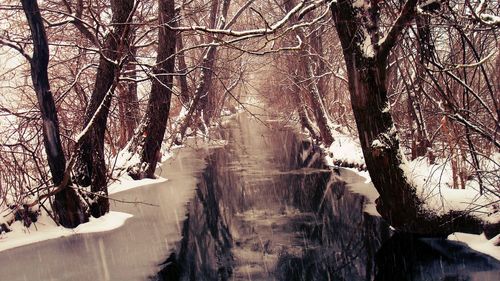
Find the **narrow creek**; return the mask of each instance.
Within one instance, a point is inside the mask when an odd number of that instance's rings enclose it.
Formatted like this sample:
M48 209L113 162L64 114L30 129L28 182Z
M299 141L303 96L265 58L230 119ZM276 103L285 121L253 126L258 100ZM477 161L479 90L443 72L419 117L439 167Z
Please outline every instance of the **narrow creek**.
M497 280L500 275L500 263L494 259L476 252L459 243L435 238L420 238L402 234L394 234L380 217L370 215L364 211L368 199L351 190L370 187L363 178L348 170L333 171L324 168L314 147L291 129L278 122L269 122L265 125L242 113L220 128L221 138L228 141L227 145L214 148L185 148L172 159L163 164L161 175L170 179L166 182L125 191L114 195L118 199L130 201L142 201L158 205L158 207L139 204L113 203L112 210L134 214L121 228L107 232L77 235L42 242L0 252L0 280L253 280L281 280L285 281L336 280Z
M155 280L271 280L294 281L325 280L500 280L500 263L494 259L476 252L458 243L436 238L420 238L402 234L394 234L383 220L364 211L368 199L350 190L362 188L374 188L364 183L365 179L350 170L332 171L324 168L318 151L292 130L277 122L271 122L264 125L243 113L221 130L222 138L229 141L226 147L216 148L207 156L207 165L198 184L195 196L188 203L188 217L183 226L183 240L166 261Z

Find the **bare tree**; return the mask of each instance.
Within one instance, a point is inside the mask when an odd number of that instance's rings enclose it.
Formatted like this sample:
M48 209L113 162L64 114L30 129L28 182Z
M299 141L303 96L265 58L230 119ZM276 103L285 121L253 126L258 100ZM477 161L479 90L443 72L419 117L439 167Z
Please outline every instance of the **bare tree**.
M172 93L174 68L175 64L176 32L168 28L168 24L173 24L175 20L174 0L158 0L159 13L158 18L159 26L156 65L153 70L152 84L148 103L147 110L138 130L131 142L130 152L140 154L140 162L129 169L129 174L135 179L140 179L145 177L154 178L154 174L157 162L161 161L161 154L160 149L163 141L169 115Z
M54 210L57 217L57 221L62 225L66 227L74 227L88 220L79 197L70 185L69 175L66 171L66 162L60 139L59 125L55 103L50 88L48 77L47 68L49 60L49 50L42 18L38 6L37 1L23 0L21 2L30 27L33 43L33 56L30 61L32 82L36 93L42 119L44 143L47 157L47 161L52 175L52 181L56 187L55 194Z
M400 141L389 108L387 84L387 70L389 54L397 43L407 26L415 17L417 13L417 0L407 0L401 8L395 21L385 31L381 25L381 7L377 1L365 1L353 3L347 0L342 0L332 4L332 13L336 28L342 45L349 81L349 88L352 106L356 120L360 141L368 170L374 185L381 196L377 201L377 211L395 227L412 232L435 233L445 234L460 230L481 229L481 222L470 215L459 212L452 212L442 215L432 214L423 209L421 200L416 195L415 187L408 180L404 171L404 156L400 148ZM420 9L431 11L440 6L429 3L420 5Z
M91 186L91 192L89 196L91 200L91 212L94 217L100 217L109 210L109 203L107 197L107 180L104 150L104 138L109 110L113 94L117 84L123 62L128 52L127 48L130 28L129 24L132 20L135 0L112 0L111 5L113 16L111 23L111 29L106 38L101 53L93 92L88 106L85 113L84 123L84 127L91 132L83 135L83 139L78 144L75 165L73 169L74 173L74 179L79 186Z

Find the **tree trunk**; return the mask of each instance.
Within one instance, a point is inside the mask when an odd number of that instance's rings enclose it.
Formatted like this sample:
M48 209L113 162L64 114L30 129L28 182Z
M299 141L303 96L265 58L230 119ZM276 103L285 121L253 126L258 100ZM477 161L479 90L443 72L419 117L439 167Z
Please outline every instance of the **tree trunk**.
M307 86L310 99L312 106L312 110L318 126L322 142L328 147L333 143L334 139L332 135L333 128L327 111L324 105L323 99L324 91L323 79L316 77L316 73L322 74L324 70L324 65L320 58L316 59L312 57L312 53L318 56L322 56L321 35L318 31L314 31L309 41L309 45L302 48L299 53L300 55L299 64L304 68L303 72L307 78ZM300 37L303 42L307 42L304 28L298 28L295 32L296 35ZM285 1L284 4L286 12L290 12L294 5L293 1ZM295 16L291 20L293 25L297 20Z
M139 102L137 92L137 82L133 81L124 81L117 86L118 98L120 133L119 144L121 150L131 139L134 135L135 130L139 122ZM128 59L124 69L128 78L135 79L137 73L135 64L130 59L136 55L136 48L132 48L130 52L131 58Z
M22 0L22 6L29 24L34 48L31 62L31 75L33 84L37 97L42 119L44 145L50 170L52 175L52 181L56 187L62 184L65 175L66 163L64 154L60 138L58 118L53 96L50 89L47 70L49 58L49 51L47 39L37 1L27 0ZM73 228L82 223L88 221L83 205L74 189L67 185L62 187L55 195L54 210L59 223L65 227Z
M321 138L320 134L309 117L306 106L306 104L302 96L301 89L298 85L299 83L297 75L293 75L292 95L293 99L297 107L299 117L302 127L308 130L312 138L316 140L320 140Z
M207 97L209 89L211 84L212 74L212 70L217 51L215 46L209 46L207 50L202 62L202 67L199 79L199 82L193 95L193 99L189 105L189 110L184 119L181 123L178 131L179 133L179 139L177 139L177 143L181 143L185 136L187 130L190 126L193 127L194 123L199 117L200 112L203 108L207 102L208 97Z
M106 169L104 155L104 136L107 124L107 119L113 93L116 87L123 57L126 55L126 49L128 36L130 28L128 24L132 19L132 13L135 1L133 0L112 0L111 5L113 14L112 21L112 31L107 35L102 49L93 92L88 106L86 109L84 120L84 129L90 124L88 128L91 131L84 135L77 148L75 165L73 169L76 183L81 186L91 186L91 193L89 196L91 200L91 214L95 217L99 217L109 211L109 203L107 197L107 186Z
M183 107L187 107L189 103L191 97L190 96L188 84L187 79L187 65L185 59L184 51L181 51L184 49L182 32L180 30L176 35L176 57L178 68L178 76L180 88L180 97ZM175 26L180 26L180 8L175 17L179 17L179 20L175 21Z
M152 85L146 113L137 135L133 138L131 150L135 153L140 154L141 159L139 164L129 169L129 174L135 179L140 179L145 177L154 178L154 174L157 162L161 160L161 156L160 151L166 128L169 115L170 106L172 91L172 85L175 62L175 58L176 36L175 31L170 30L167 25L171 24L175 17L174 6L174 0L159 0L159 25L157 59L157 64L153 71L154 77L152 80Z
M216 62L217 50L216 46L209 47L205 58L204 58L202 66L203 76L205 81L203 82L204 88L199 94L201 95L200 101L196 113L196 120L199 120L205 123L201 125L210 124L216 107L216 98L215 94L212 90L212 79ZM226 20L231 0L222 0L222 7L219 7L219 1L213 1L210 17L210 26L216 28L224 28L226 24ZM220 34L214 42L214 43L221 39ZM203 114L202 119L198 119L200 114ZM217 12L221 8L220 14ZM219 23L217 23L217 19L219 19Z
M333 143L334 139L332 135L332 126L331 121L326 110L324 106L322 95L318 87L319 79L316 79L312 65L313 63L311 59L307 55L306 60L307 75L309 86L309 92L312 104L314 108L313 109L320 132L322 138L322 142L328 147Z
M342 46L347 69L351 102L359 134L360 141L368 170L373 183L380 195L377 201L377 210L391 225L400 230L428 234L446 235L454 231L480 231L481 223L476 219L467 214L454 212L439 216L421 209L422 203L416 194L415 187L408 182L404 170L405 161L400 149L398 135L388 108L387 86L386 82L387 60L389 53L406 26L413 18L416 12L417 0L409 0L405 3L397 20L389 30L383 42L379 45L378 4L373 0L367 9L355 8L350 0L340 0L332 5L332 13L335 24ZM371 44L365 42L376 42Z
M430 19L429 15L417 15L416 19L418 40L415 67L416 71L417 91L418 95L412 91L409 92L410 112L413 117L414 123L415 121L417 135L414 139L415 146L414 155L411 157L416 157L428 155L430 163L434 163L434 156L431 150L431 144L427 130L426 123L422 115L420 97L425 93L424 82L424 75L425 73L424 69L426 61L428 61L434 52L434 48L430 36Z

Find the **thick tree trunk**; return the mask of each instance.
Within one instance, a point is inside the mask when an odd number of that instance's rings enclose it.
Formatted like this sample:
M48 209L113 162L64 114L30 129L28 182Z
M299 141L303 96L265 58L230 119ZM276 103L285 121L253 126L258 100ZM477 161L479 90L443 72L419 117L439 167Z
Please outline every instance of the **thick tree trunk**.
M60 138L58 118L54 100L50 88L47 70L49 58L49 51L47 39L37 1L27 0L22 0L22 5L31 30L31 36L33 40L34 49L31 64L31 75L33 84L37 97L42 119L44 145L50 170L52 175L52 181L56 187L62 184L65 176L66 164L65 158ZM75 191L69 186L62 186L55 196L54 206L54 210L59 223L65 227L74 227L88 220L83 205Z
M107 186L106 169L104 155L104 136L107 124L107 119L113 93L117 85L121 61L126 53L126 44L130 28L128 24L132 19L132 12L135 0L112 0L111 5L113 14L112 23L112 31L107 35L102 49L93 92L84 117L84 129L90 124L89 129L91 131L84 135L77 148L76 161L73 169L76 183L81 186L91 186L91 193L89 196L91 200L91 212L94 217L99 217L109 211L109 203L107 197Z
M389 31L383 43L379 45L378 12L376 3L372 1L372 6L366 10L355 8L350 0L340 0L332 6L332 13L335 24L342 46L348 75L350 96L365 160L372 181L380 196L377 200L377 210L391 225L400 230L428 234L446 235L454 231L480 231L481 223L470 215L459 212L450 212L444 215L437 215L422 209L422 203L416 194L415 187L409 183L404 171L405 159L400 150L398 135L388 108L386 77L388 56L397 39L415 14L416 0L408 0L402 9L401 13L394 25ZM372 45L366 45L367 40L378 43Z
M135 180L146 177L153 178L157 162L161 160L161 155L160 151L166 128L169 115L172 90L172 85L175 62L175 58L176 36L175 31L170 30L167 26L171 24L175 17L174 6L174 0L159 0L159 25L157 59L157 64L153 71L154 77L152 80L152 85L146 113L137 134L133 139L131 148L132 152L140 154L140 164L129 169L129 173Z
M354 113L365 160L367 166L374 185L379 192L380 196L377 203L377 208L382 215L391 222L394 227L405 227L415 221L420 207L420 202L415 193L415 188L408 183L402 167L404 156L400 153L399 140L390 114L386 109L388 101L385 85L385 63L372 60L361 61L357 63L349 59L345 53L349 79L349 88L351 95L351 102Z

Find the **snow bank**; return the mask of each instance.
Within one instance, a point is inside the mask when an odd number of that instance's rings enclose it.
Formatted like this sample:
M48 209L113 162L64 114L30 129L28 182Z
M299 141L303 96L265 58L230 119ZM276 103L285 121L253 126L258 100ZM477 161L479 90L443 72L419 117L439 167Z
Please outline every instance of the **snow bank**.
M451 164L447 159L436 159L435 164L430 164L424 156L411 161L404 160L402 167L408 179L417 189L417 195L424 201L424 208L438 214L443 214L452 210L468 212L488 222L494 223L500 221L500 198L493 194L480 195L478 182L474 179L468 180L465 184L465 189L453 189L453 178ZM321 147L326 153L325 161L330 166L335 166L335 162L339 161L350 164L364 164L364 157L358 140L344 134L334 131L335 140L329 148ZM488 241L484 235L460 233L450 234L447 239L464 242L471 248L500 260L500 245L500 234ZM365 185L359 184L351 184L349 190L366 196L370 201L365 207L365 211L372 215L379 216L374 204L375 200L379 195L375 188L369 188ZM498 168L495 163L500 163L500 153L496 153L481 163L483 170L498 171L490 174L493 178L486 182L495 183L499 177ZM354 168L346 168L365 178L366 185L371 182L368 171L360 171ZM496 190L497 186L486 186L491 190Z
M91 218L89 222L78 226L74 229L70 229L58 226L46 215L42 215L37 223L33 223L29 228L24 227L21 221L17 221L10 226L12 231L0 235L0 251L22 246L46 240L69 236L79 234L101 232L113 230L123 225L127 219L131 218L133 215L125 213L113 211L99 218Z
M167 179L165 178L159 177L156 179L151 179L147 178L140 180L135 180L126 174L125 174L115 181L115 182L108 186L108 194L112 194L139 187L146 185L159 183L167 181Z
M407 161L401 166L409 180L417 189L417 195L424 201L424 208L438 214L444 214L452 210L469 212L473 215L486 221L494 223L500 221L500 212L498 211L499 197L493 194L485 194L481 195L479 191L479 185L477 181L473 179L469 180L465 183L465 189L453 189L453 179L451 163L445 159L437 159L435 164L429 164L426 158L421 157L411 161ZM489 187L489 189L494 189L497 187Z
M487 239L483 234L479 235L464 233L457 232L448 236L449 241L450 240L462 242L471 248L479 252L481 252L497 259L500 260L500 247L494 244L500 243L500 234L490 240Z
M370 183L371 181L367 171L358 171L357 169L349 168L342 168L347 169L361 176L365 181L350 183L349 181L347 185L350 191L365 196L368 200L364 203L364 207L363 211L367 213L372 216L381 217L376 208L375 200L380 196L378 192L373 185Z
M365 163L364 158L361 147L358 140L350 136L341 133L334 130L332 133L335 140L328 149L322 148L327 152L328 156L324 159L327 161L327 165L332 166L336 166L333 164L337 161L341 161L344 163L355 164L360 165ZM362 176L367 176L365 175L363 174Z
M468 180L465 184L465 189L452 189L453 178L451 164L447 159L436 159L435 164L429 164L426 157L421 157L411 161L404 159L404 163L401 167L409 181L416 187L418 196L424 203L424 208L433 212L438 215L446 213L453 210L469 212L479 218L489 222L496 222L500 221L500 199L496 195L489 193L481 195L479 191L479 185L476 179ZM325 158L327 165L334 166L338 160L346 164L360 165L364 164L364 157L358 140L345 134L335 131L333 133L335 140L329 148L321 148L328 154ZM500 163L500 152L491 156L492 160L488 159L489 163L482 165L483 169L494 171L499 169L490 163ZM371 182L368 172L360 172L355 169L351 169L366 179L366 183ZM487 189L493 190L498 187L488 185ZM496 175L492 172L492 177L500 178L497 171ZM486 182L494 183L497 182L494 178Z
M46 213L42 213L38 218L38 222L34 223L28 228L24 226L22 222L18 221L14 222L10 227L11 231L0 235L0 251L34 243L46 240L78 234L109 231L121 227L129 217L133 216L130 214L112 211L102 217L98 218L90 218L89 222L80 225L74 229L69 229L56 225L50 217ZM165 182L167 179L160 177L156 179L150 179L134 180L126 174L122 174L115 182L108 186L108 193L112 194L151 184ZM0 213L0 223L12 219L12 215L9 217L5 217ZM126 164L126 157L122 155L120 164ZM170 158L173 154L167 154L166 159Z

